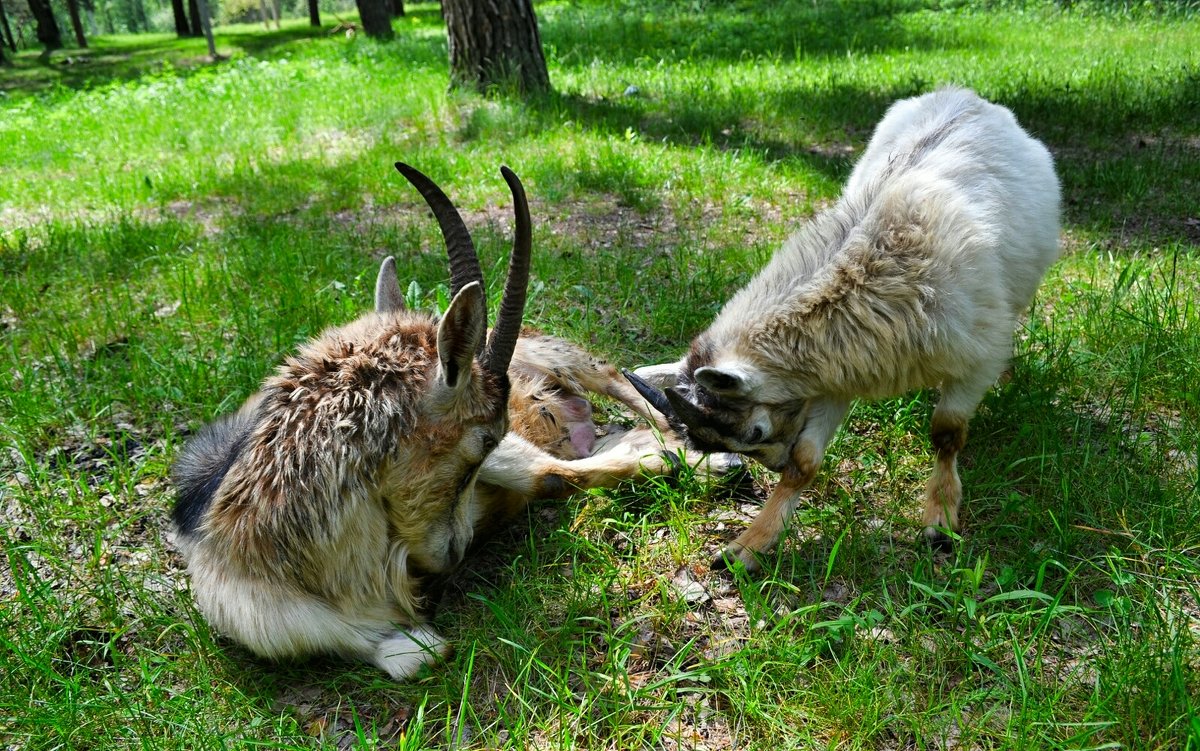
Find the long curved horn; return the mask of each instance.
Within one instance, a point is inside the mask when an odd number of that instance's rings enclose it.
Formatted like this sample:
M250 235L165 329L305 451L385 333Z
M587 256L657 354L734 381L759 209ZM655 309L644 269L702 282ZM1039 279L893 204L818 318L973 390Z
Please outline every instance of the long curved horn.
M691 430L717 427L706 413L680 393L677 387L670 387L664 393L676 418Z
M451 274L451 299L470 282L478 282L486 290L486 285L471 237L458 211L442 190L429 178L411 166L397 161L394 166L423 196L439 224L447 247Z
M504 292L495 327L491 333L483 363L488 370L498 375L506 374L520 332L526 299L530 268L531 244L531 219L524 189L518 177L505 165L500 169L512 193L514 201L515 229L514 240Z
M667 396L663 391L656 388L640 377L625 369L621 369L622 374L645 400L659 412L669 419L677 419L677 416Z

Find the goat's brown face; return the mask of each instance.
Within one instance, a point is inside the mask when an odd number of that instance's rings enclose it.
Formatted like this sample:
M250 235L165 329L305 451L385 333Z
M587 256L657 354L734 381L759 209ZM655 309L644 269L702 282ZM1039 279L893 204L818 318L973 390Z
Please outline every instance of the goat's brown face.
M479 467L507 432L508 367L521 325L528 276L531 232L527 202L520 181L506 167L501 170L514 196L516 235L498 321L489 338L487 334L487 309L483 279L470 235L450 200L431 180L407 165L397 163L397 169L421 192L439 223L450 255L452 302L436 326L435 347L424 346L429 355L424 389L414 406L414 426L402 436L379 480L379 491L390 513L393 539L406 548L409 562L427 573L441 573L457 565L467 550L478 522L474 486ZM395 321L414 315L406 312L392 258L382 264L376 286L376 318Z
M476 364L466 382L450 387L435 374L428 391L420 401L416 423L386 469L380 488L393 517L393 537L408 548L408 559L417 569L427 573L444 573L459 563L470 545L478 518L474 487L479 468L506 433L508 425L504 386Z

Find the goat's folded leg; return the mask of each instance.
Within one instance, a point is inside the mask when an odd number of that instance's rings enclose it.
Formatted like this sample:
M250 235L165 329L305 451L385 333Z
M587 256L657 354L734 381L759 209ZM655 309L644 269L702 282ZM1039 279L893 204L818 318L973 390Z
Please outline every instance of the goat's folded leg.
M807 421L799 439L792 451L790 463L783 469L780 480L749 527L711 562L714 569L732 568L732 564L739 561L749 573L761 568L757 556L770 550L775 546L801 499L803 491L810 485L821 465L826 447L847 413L851 402L829 399L816 399L809 403Z

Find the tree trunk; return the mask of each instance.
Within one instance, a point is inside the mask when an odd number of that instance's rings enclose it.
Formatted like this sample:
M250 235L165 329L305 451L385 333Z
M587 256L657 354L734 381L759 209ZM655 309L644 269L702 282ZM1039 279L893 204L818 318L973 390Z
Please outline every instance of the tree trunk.
M0 0L0 33L4 36L0 40L0 44L6 44L14 52L16 52L16 45L2 0Z
M310 21L310 25L314 27L320 27L321 25L318 4L318 0L308 0L308 9Z
M191 31L189 26L186 7L183 0L171 0L175 29L177 36L181 38L191 36Z
M202 31L206 41L210 58L215 62L219 57L217 53L211 26L211 20L209 16L207 2L206 0L196 0L199 14Z
M281 30L282 7L281 0L268 0L271 4L274 15L274 19L277 30Z
M150 27L148 19L146 15L144 4L142 0L131 0L131 9L133 13L133 17L140 27L140 31L149 31Z
M393 38L393 32L391 24L390 0L355 0L357 5L362 23L363 30L367 35L375 38L387 40Z
M79 10L79 0L67 0L68 11L77 46L82 49L86 49L87 45Z
M188 0L188 7L190 19L190 37L196 37L203 36L203 26L201 22L198 0Z
M405 10L403 0L391 0L391 8L393 17L401 17L405 16Z
M443 0L442 6L448 29L451 85L484 91L495 85L514 85L523 93L543 92L550 88L547 68L540 41L536 17L530 0Z
M28 0L29 6L36 23L36 33L38 41L43 45L47 53L62 47L61 34L48 0Z

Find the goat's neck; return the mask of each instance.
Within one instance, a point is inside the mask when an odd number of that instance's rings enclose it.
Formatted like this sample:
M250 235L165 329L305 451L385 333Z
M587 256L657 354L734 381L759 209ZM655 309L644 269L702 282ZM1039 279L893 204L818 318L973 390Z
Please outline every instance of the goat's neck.
M922 348L934 302L930 258L921 227L911 222L878 219L842 204L818 217L788 241L766 268L726 307L712 329L728 346L766 371L784 376L798 399L819 394L848 395L879 391L881 372L902 367L901 361Z

